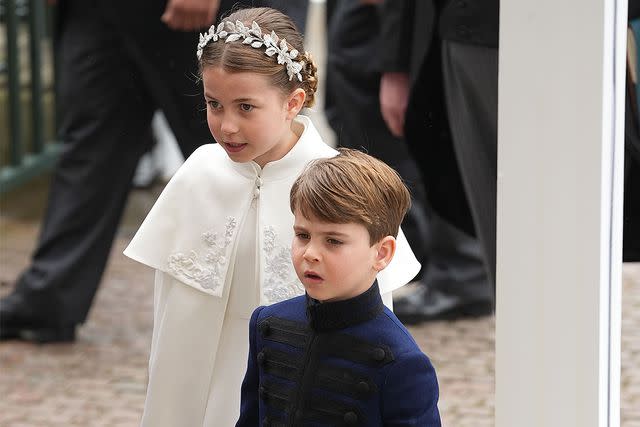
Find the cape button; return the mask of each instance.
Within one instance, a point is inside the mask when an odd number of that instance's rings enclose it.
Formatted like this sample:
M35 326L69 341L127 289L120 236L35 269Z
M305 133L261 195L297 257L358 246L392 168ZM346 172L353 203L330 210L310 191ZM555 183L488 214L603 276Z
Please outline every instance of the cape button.
M343 417L344 422L348 425L356 425L358 421L358 417L356 413L351 411L346 413L345 413Z
M258 388L260 398L265 399L266 395L266 390L264 386L260 386L259 389Z
M270 333L270 326L268 322L264 322L259 325L259 329L262 335L264 336L268 336Z
M365 381L360 381L357 385L357 389L359 393L364 394L368 393L370 391L370 387L368 383Z
M257 360L260 365L264 366L266 362L266 356L264 353L264 351L261 351L257 356Z
M295 419L296 425L300 425L304 417L304 414L302 410L301 409L297 409L295 413Z
M386 355L385 350L382 348L377 348L375 349L374 349L372 354L373 360L378 361L376 362L381 362L385 359Z
M267 427L271 426L271 421L269 417L265 417L263 420L262 425L263 427Z

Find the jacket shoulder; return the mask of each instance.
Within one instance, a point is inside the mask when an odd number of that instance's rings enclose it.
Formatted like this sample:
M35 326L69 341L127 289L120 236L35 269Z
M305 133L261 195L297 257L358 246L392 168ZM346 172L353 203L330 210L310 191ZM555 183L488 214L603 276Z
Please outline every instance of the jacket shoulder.
M405 326L388 307L385 307L382 315L386 324L388 325L389 332L402 347L413 348L413 347L418 348L417 344L414 338Z
M267 306L265 305L258 318L258 321L272 316L276 317L293 318L298 318L300 314L305 312L306 308L306 297L304 295L284 300Z

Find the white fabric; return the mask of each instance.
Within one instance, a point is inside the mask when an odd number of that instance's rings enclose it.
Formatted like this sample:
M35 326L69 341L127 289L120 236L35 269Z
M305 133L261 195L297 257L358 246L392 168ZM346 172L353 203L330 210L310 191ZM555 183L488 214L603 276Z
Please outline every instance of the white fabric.
M291 185L306 163L314 158L334 156L336 151L324 143L308 118L300 116L295 120L304 126L304 131L293 149L281 159L260 168L255 162L233 163L217 144L208 144L195 151L172 178L125 251L125 255L156 269L154 304L154 326L149 364L149 383L142 422L142 426L233 426L239 414L240 385L246 368L248 347L248 321L254 308L261 304L269 304L304 293L290 260L290 244L293 237L293 216L289 210L289 192ZM409 282L421 267L400 230L396 254L387 268L377 276L384 301L391 302L391 291Z

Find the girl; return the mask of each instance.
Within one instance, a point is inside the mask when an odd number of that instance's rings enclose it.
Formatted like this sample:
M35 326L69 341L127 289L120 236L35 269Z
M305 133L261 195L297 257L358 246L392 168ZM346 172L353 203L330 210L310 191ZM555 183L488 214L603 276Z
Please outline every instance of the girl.
M317 83L316 68L309 54L303 51L303 39L288 16L268 7L237 10L201 36L197 49L210 130L217 143L202 146L191 155L170 181L125 251L126 255L155 269L154 325L149 364L149 379L142 426L234 426L239 414L240 387L247 364L249 317L257 306L276 302L304 293L290 261L290 246L293 236L293 216L289 209L289 191L297 175L311 159L336 155L336 151L324 143L309 119L299 114L300 110L313 104ZM404 285L416 275L420 266L402 235L395 259L379 278L381 292L389 304L392 290Z

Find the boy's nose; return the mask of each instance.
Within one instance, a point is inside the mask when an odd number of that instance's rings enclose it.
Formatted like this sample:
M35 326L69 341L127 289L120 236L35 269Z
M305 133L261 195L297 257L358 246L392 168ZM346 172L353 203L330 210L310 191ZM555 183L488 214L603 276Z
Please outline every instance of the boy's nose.
M306 248L303 256L305 260L310 261L318 261L319 257L318 252L314 249L313 245L309 244Z

